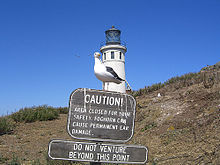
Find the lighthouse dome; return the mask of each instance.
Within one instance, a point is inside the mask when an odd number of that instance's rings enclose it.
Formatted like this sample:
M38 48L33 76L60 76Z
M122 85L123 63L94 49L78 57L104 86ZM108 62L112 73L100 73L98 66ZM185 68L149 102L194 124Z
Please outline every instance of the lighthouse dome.
M105 31L106 37L106 45L113 44L120 44L120 37L121 31L117 29L116 29L113 25L111 29Z

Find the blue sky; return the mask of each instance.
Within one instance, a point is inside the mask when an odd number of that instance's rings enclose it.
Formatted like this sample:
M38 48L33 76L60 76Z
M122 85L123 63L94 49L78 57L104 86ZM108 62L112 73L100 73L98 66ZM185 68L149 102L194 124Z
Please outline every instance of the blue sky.
M150 85L154 83L163 82L172 77L190 72L197 72L203 67L207 65L212 65L220 61L220 0L214 0L112 0L110 1L102 0L11 0L0 0L0 115L15 112L21 108L46 104L57 107L62 106L68 106L69 96L74 89L81 88L102 89L101 82L94 77L93 69L94 61L93 56L89 56L100 49L100 45L105 39L104 31L108 29L113 25L122 31L121 40L127 43L126 64L126 78L134 90Z

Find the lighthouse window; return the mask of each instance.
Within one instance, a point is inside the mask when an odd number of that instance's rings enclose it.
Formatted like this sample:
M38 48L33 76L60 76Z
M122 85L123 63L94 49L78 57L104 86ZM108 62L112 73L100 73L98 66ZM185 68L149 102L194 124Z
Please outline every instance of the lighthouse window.
M104 55L103 59L106 60L106 53L104 53Z
M120 51L119 55L119 59L122 59L122 53Z
M111 59L114 59L114 52L111 52Z

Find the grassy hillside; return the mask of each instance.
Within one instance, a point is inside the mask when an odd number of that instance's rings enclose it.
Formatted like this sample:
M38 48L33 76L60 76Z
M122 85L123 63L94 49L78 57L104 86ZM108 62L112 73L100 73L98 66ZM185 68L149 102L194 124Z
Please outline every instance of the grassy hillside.
M137 97L138 107L136 121L135 135L131 143L135 143L149 146L149 159L152 165L153 164L220 164L220 89L220 83L210 88L204 88L204 84L196 84L189 87L181 88L177 90L174 88L163 88L155 92ZM159 91L162 96L158 97Z
M135 130L134 138L128 143L148 146L149 152L149 165L166 165L170 164L178 165L205 164L216 165L220 164L220 76L219 74L220 68L216 67L208 67L204 68L198 73L190 73L179 77L175 77L170 79L164 83L160 83L132 92L136 99L137 103ZM67 133L66 128L67 116L65 108L54 108L46 106L40 106L38 107L25 108L12 115L0 118L0 164L12 164L18 162L25 164L64 164L64 162L55 163L47 158L47 150L48 142L52 139L60 139L73 140ZM65 164L70 164L70 162L65 162Z

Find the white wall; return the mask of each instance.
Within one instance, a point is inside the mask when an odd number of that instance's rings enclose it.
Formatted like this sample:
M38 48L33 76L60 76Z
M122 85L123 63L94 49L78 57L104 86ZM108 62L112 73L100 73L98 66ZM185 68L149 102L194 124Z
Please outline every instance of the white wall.
M102 57L103 63L107 66L112 67L116 73L117 73L119 77L125 80L126 78L125 75L125 55L126 49L124 46L118 45L106 45L108 46L104 46L100 49L102 53ZM104 84L104 88L103 90L119 92L124 93L126 93L126 90L125 81L121 81L123 82L120 84L112 83L112 82ZM114 59L111 59L111 52L114 52ZM106 59L104 59L104 52L106 55ZM122 53L121 56L121 60L120 57L120 52Z

